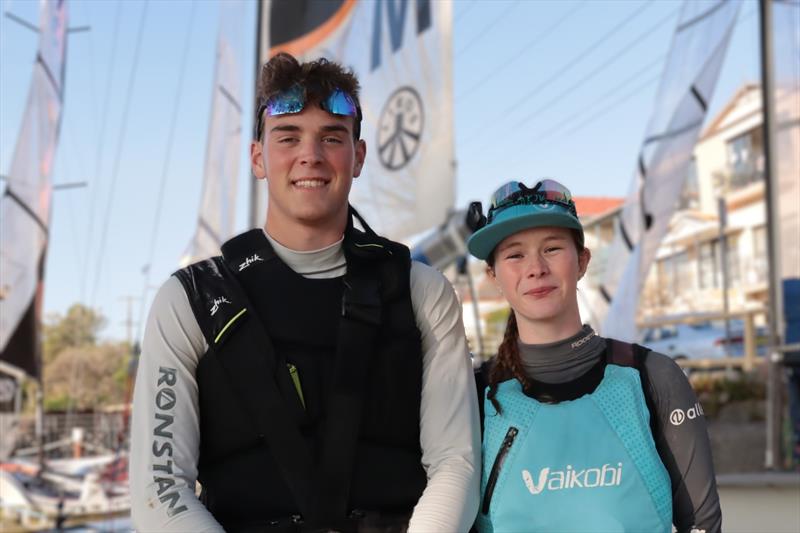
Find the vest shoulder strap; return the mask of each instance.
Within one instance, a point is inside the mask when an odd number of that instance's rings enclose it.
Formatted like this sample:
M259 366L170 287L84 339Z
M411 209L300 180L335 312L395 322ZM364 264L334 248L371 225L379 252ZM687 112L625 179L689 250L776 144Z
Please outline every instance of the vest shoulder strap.
M649 378L645 364L647 357L651 350L648 348L637 344L620 341L615 339L607 338L607 363L616 365L635 368L639 374L642 387L643 396L650 415L650 423L651 431L655 437L657 433L656 414L655 406L650 393L650 385Z
M238 286L230 270L225 267L221 256L217 256L193 264L177 271L173 275L180 281L183 286L198 324L209 346L215 344L223 334L227 333L233 324L241 315L246 306L237 290Z

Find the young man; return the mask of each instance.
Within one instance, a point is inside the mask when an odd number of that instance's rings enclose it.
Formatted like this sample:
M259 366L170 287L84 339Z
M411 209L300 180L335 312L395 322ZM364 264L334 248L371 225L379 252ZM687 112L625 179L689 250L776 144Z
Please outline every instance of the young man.
M319 531L466 531L477 513L480 441L473 377L457 297L439 272L410 260L408 248L376 235L347 203L352 180L361 173L367 146L361 138L357 79L339 65L323 60L301 64L288 54L279 54L264 65L251 159L254 176L267 182L269 197L265 228L246 232L223 244L222 255L178 271L158 291L147 324L135 391L131 454L132 516L138 530ZM203 486L199 498L195 496L195 480ZM358 217L364 231L354 228L353 217Z

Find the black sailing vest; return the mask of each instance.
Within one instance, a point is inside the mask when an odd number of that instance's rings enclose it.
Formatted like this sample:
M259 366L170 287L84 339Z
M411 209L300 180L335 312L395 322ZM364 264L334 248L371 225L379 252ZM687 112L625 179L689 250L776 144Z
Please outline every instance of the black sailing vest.
M209 347L195 369L199 392L201 445L198 469L204 503L227 531L270 522L294 515L326 528L355 509L390 513L411 511L426 486L426 475L422 467L419 428L422 368L421 336L416 324L410 296L410 258L408 248L373 234L358 231L349 224L343 244L348 274L335 279L308 279L294 272L275 254L261 229L251 230L223 244L221 255L177 271Z

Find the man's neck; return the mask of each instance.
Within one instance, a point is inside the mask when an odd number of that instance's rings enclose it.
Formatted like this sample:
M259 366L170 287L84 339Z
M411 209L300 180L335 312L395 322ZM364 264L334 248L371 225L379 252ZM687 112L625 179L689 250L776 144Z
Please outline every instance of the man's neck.
M319 250L327 247L337 242L341 239L344 232L344 227L338 228L325 228L311 227L299 224L295 224L290 228L283 228L276 224L270 224L269 218L264 228L270 237L288 249L301 252Z

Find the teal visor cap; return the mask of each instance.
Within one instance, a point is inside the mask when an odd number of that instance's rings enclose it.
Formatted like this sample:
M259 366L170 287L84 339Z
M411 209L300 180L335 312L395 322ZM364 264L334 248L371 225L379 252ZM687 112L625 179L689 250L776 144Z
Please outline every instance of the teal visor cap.
M574 212L574 204L570 198L570 208L562 203L546 201L514 203L494 209L494 214L491 209L488 223L471 235L467 242L468 251L474 256L485 261L490 256L498 244L506 238L525 229L541 227L561 227L578 230L580 237L581 245L584 237L582 225Z

